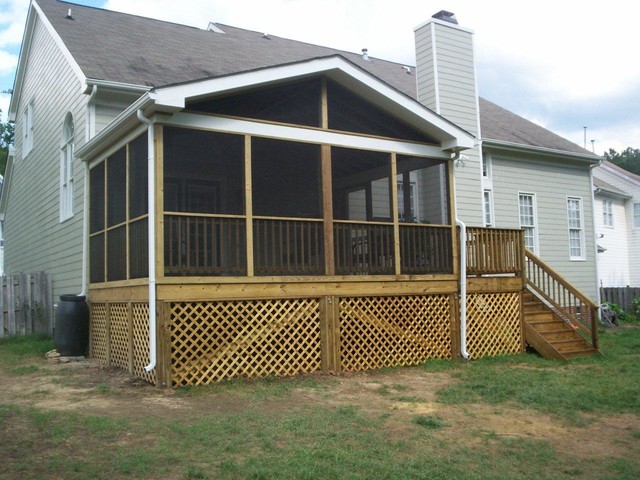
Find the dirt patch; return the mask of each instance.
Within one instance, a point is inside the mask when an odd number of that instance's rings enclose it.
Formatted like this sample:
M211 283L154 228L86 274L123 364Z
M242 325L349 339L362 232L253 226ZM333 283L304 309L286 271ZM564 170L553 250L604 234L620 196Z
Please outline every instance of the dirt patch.
M354 407L362 414L385 418L390 433L401 436L409 429L418 429L411 420L420 414L440 418L445 426L437 433L455 439L463 448L495 442L498 448L502 440L512 438L547 442L558 455L578 461L601 457L637 456L638 443L637 434L640 430L640 419L634 415L601 415L589 417L586 426L575 426L565 420L529 409L505 405L470 404L450 405L437 402L436 394L439 390L458 381L447 372L429 373L417 368L406 368L383 373L375 372L347 374L336 377L321 375L312 376L314 386L306 386L304 381L281 380L293 386L285 392L286 401L280 396L270 394L247 396L238 393L232 388L221 388L192 395L169 389L156 388L117 369L103 367L91 361L47 366L44 360L35 372L24 375L14 375L0 371L0 403L39 407L48 410L70 411L118 417L148 416L153 417L175 417L253 409L268 409L275 412L301 407Z

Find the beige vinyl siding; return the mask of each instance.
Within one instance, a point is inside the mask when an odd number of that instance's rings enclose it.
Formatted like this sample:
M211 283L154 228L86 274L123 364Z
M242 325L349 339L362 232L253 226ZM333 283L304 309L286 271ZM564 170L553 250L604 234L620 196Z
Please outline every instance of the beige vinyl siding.
M41 21L37 18L30 50L22 55L29 55L18 107L20 113L32 99L34 103L34 145L30 153L22 159L22 132L21 115L16 120L16 160L13 167L10 191L5 218L5 273L44 271L53 274L55 295L66 293L78 293L81 288L82 258L83 182L84 166L76 159L73 163L74 190L73 195L73 217L60 224L60 149L64 122L67 111L72 113L75 126L74 144L76 149L84 143L86 96L82 94L82 83L72 69Z
M519 228L518 195L520 191L536 195L537 233L539 245L539 256L582 291L593 299L597 298L597 290L595 248L590 176L588 164L570 163L565 160L551 159L547 161L539 160L532 157L506 157L500 154L492 153L492 171L494 202L495 226L499 228ZM584 229L585 244L584 261L570 261L568 217L567 216L567 197L581 198Z
M434 22L430 22L415 30L416 46L418 100L441 115L474 135L478 135L478 117L476 83L472 33L454 25L449 26ZM454 168L456 195L457 216L469 225L478 226L483 225L483 213L482 209L483 193L481 182L481 168L478 150L474 149L463 152L466 158L463 164ZM436 107L436 95L439 96L439 112ZM434 36L436 44L434 48L433 42Z
M97 134L122 112L137 100L141 96L138 94L131 94L120 92L109 91L104 88L99 88L96 96L94 109L95 113L94 122L95 120L95 133Z

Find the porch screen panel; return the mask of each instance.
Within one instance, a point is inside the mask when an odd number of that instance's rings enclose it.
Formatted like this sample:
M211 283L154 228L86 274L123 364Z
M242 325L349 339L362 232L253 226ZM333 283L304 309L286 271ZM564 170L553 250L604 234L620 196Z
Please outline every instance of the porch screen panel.
M107 231L107 281L112 281L123 280L127 278L127 266L126 243L126 226L122 226Z
M267 139L252 138L252 171L253 203L254 271L256 275L308 275L324 273L323 241L320 146L316 145Z
M105 225L105 187L104 183L105 179L105 164L101 163L90 170L90 232L93 233L104 229Z
M105 244L104 246L105 236L104 232L90 237L90 282L92 283L105 282L105 267L104 263L105 259Z
M177 212L211 214L244 215L244 136L192 130L182 128L164 127L164 210L168 212Z
M169 276L193 276L246 275L246 226L244 198L245 179L244 174L244 136L192 130L182 128L166 127L164 131L164 199L165 221L165 274Z
M107 159L107 227L117 225L126 221L126 149L122 148L113 155Z
M129 145L129 169L128 173L129 177L129 218L134 219L148 213L148 149L147 134L143 134L132 141Z
M448 170L446 162L432 160L427 158L397 155L397 192L398 214L400 225L400 244L401 272L407 274L447 274L453 272L453 254L450 221Z
M148 277L148 218L144 218L129 224L129 248L130 278L141 278Z
M391 156L387 153L336 147L331 148L332 165L333 214L336 221L334 225L334 252L336 273L342 275L391 274L395 273L394 240L391 210L391 186L390 182Z

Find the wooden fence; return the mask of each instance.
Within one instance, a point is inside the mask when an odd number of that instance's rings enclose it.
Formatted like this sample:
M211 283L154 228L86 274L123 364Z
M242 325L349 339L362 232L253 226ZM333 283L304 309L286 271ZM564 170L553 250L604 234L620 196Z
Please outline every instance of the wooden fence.
M601 302L607 302L619 305L624 311L629 312L631 309L631 304L634 298L640 297L640 287L632 287L629 286L625 287L601 287Z
M32 274L19 274L8 276L0 277L1 284L0 301L0 338L12 335L22 335L32 333L40 333L53 334L54 313L52 279L51 275L41 272Z

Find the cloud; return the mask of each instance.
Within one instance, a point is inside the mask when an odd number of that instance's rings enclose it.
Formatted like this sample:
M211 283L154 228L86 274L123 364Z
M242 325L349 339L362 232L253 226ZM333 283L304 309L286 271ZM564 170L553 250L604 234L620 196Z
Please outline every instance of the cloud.
M11 74L15 69L17 65L18 59L18 55L8 52L4 50L0 50L0 76Z

